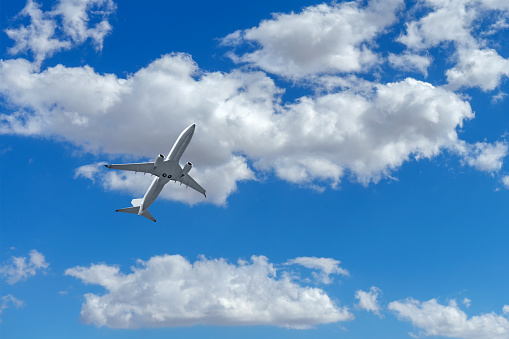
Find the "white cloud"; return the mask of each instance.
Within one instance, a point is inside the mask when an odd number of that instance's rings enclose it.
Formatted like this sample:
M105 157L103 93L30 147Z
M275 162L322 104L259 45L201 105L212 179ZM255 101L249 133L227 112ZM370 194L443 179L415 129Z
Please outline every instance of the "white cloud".
M509 174L508 176L504 176L502 179L503 185L504 183L505 188L509 189Z
M494 172L498 171L502 168L503 162L503 158L507 156L508 152L509 146L506 142L497 142L492 144L484 142L479 142L469 147L468 155L465 156L465 160L467 164L481 171L490 172Z
M396 313L399 319L412 322L413 326L423 330L417 335L422 336L440 336L456 338L475 339L507 339L509 336L509 320L502 316L492 313L479 315L468 318L466 314L459 308L454 300L450 301L449 305L441 305L434 299L422 302L409 298L404 301L396 301L389 303L388 308Z
M505 314L509 314L509 305L504 305L503 308L503 313Z
M354 318L346 307L338 307L321 289L300 286L285 276L278 278L276 270L264 256L253 256L250 263L240 259L237 265L229 263L223 259L208 259L201 257L198 261L191 263L180 255L153 256L147 261L138 260L138 266L132 268L132 274L122 274L118 267L104 264L70 268L64 274L81 279L85 284L96 284L105 288L108 292L101 296L92 293L86 294L80 317L84 323L118 328L189 326L198 324L215 325L269 325L301 329L321 324L350 320Z
M464 298L463 300L463 304L468 308L469 308L471 304L471 300L468 298Z
M36 250L31 250L29 253L29 258L27 263L27 257L11 257L10 262L0 266L0 273L6 280L8 284L12 284L16 283L21 280L25 280L29 277L36 275L38 271L46 269L49 265L45 260L44 256Z
M248 167L245 158L238 156L232 156L229 162L210 168L193 168L192 174L194 179L205 187L207 191L207 198L206 198L185 186L171 181L161 193L159 197L169 200L185 202L191 204L195 204L201 202L210 202L217 205L225 205L227 197L237 190L237 182L245 180L254 180L254 174ZM104 162L79 167L75 172L78 177L83 177L92 180L94 183L97 178L106 190L111 190L128 192L136 196L142 198L154 177L140 173L124 172L111 170L107 170L103 167Z
M466 44L473 42L473 38L470 33L470 26L478 13L472 5L467 8L467 3L473 3L473 1L467 0L452 1L446 0L424 0L423 5L432 9L428 14L418 20L406 23L406 34L402 34L397 40L404 44L409 48L415 50L424 50L438 45L443 42L456 41Z
M500 102L504 101L504 98L509 94L502 92L500 92L493 96L491 102L495 104Z
M297 257L297 258L289 260L284 265L300 265L307 268L320 270L320 273L313 272L312 275L320 282L326 284L330 284L334 280L329 276L332 274L340 274L344 276L349 276L349 272L347 270L340 267L341 262L337 260L331 258L303 257Z
M427 77L427 70L431 63L431 57L405 52L405 53L398 55L389 52L388 60L392 67L406 71L410 71L422 73L423 75Z
M409 160L437 156L444 148L456 150L459 142L456 130L466 120L474 117L469 104L454 93L411 78L388 84L361 84L362 92L348 90L311 97L302 97L293 103L281 104L281 90L262 72L207 73L199 69L188 55L174 54L164 56L124 80L111 74L100 75L90 67L69 68L61 65L38 72L27 60L17 59L0 62L0 90L14 113L0 115L0 134L56 136L82 147L85 151L115 154L129 154L151 160L158 154L167 152L181 130L193 122L197 124L195 135L182 160L194 162L193 172L210 194L208 201L223 205L229 193L235 191L236 181L254 179L254 171L272 171L283 180L312 187L327 185L336 187L346 174L363 183L376 182ZM92 171L87 174L89 178L99 174L106 187L115 188L119 178L138 188L145 179L113 174L103 177L101 172ZM179 193L170 198L189 202L201 201L198 196L184 196ZM253 168L248 167L248 160L252 161ZM140 193L147 189L135 188Z
M44 12L40 9L40 5L32 0L28 0L26 5L19 15L30 17L30 24L26 26L22 25L18 28L5 29L5 33L16 43L9 51L13 55L30 51L33 53L36 64L40 65L43 60L61 50L65 50L80 44L91 38L98 49L102 49L104 37L112 30L106 18L110 14L116 9L112 0L59 0L51 11ZM101 17L101 21L93 27L88 27L91 20L90 14ZM60 26L59 19L63 22Z
M446 71L447 78L449 87L454 90L464 87L479 87L484 91L489 91L497 88L500 84L503 76L509 76L509 60L502 57L493 49L460 48L457 53L458 55L458 62L455 67Z
M355 293L355 298L359 300L359 302L356 306L361 309L372 312L380 316L381 307L379 303L378 298L381 293L380 289L374 286L372 286L368 292L363 291L358 289Z
M17 308L21 307L25 304L24 303L23 301L16 298L13 295L9 294L1 297L0 310L0 315L2 314L4 310L10 307L10 305L14 305ZM0 321L1 323L1 318Z
M108 163L104 162L94 164L86 165L80 167L75 170L75 178L77 178L81 177L89 179L95 182L95 177L100 174L99 173L100 169L102 169L102 166L106 165Z
M301 13L279 14L274 14L273 19L262 21L258 27L232 33L221 41L226 45L236 45L253 42L257 44L260 48L253 52L239 56L231 54L233 61L250 63L270 73L292 78L298 78L321 73L364 72L372 65L378 62L378 56L370 50L369 43L396 19L395 12L404 2L400 0L371 0L366 7L361 7L359 2L350 2L323 4L304 8Z
M487 20L492 17L507 17L509 13L506 3L488 0L460 0L456 1L442 0L427 0L422 3L431 9L429 13L418 20L406 23L406 33L399 36L398 41L404 44L411 50L415 51L426 50L443 44L452 43L457 52L455 56L457 63L454 67L446 71L449 88L456 90L462 88L478 87L485 91L492 90L499 86L503 78L509 76L509 60L502 57L492 48L487 48L488 41L482 40L476 37L480 21ZM505 25L500 23L491 26L491 34L496 30L507 29ZM490 11L492 15L486 15Z

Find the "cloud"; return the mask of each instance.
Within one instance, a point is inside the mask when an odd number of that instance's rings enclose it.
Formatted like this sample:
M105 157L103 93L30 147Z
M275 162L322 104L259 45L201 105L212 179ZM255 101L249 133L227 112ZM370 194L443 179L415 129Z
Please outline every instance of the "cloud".
M369 67L378 62L378 56L370 49L369 45L373 39L382 33L384 29L395 21L397 9L404 5L402 0L387 0L383 1L371 0L366 7L361 7L359 2L349 2L325 4L306 7L300 13L280 14L274 14L273 19L262 21L258 27L232 33L222 40L222 44L237 46L247 43L255 43L258 49L241 55L230 54L234 61L251 64L267 72L291 78L300 78L315 74L328 73L365 72Z
M330 278L330 274L340 274L344 276L349 276L349 272L347 270L340 267L341 262L337 260L330 258L304 257L297 257L297 258L289 260L284 265L300 265L307 268L320 270L320 273L313 272L312 274L315 278L318 281L325 284L331 284L334 278Z
M509 147L506 142L498 142L491 144L484 142L479 142L469 147L468 155L465 158L466 163L471 166L481 171L489 172L493 172L498 171L502 168L503 162L503 158L507 156Z
M85 283L100 285L106 289L107 293L101 296L90 293L86 294L81 313L83 323L119 328L191 326L196 324L237 326L244 325L268 325L300 329L312 327L316 325L351 320L353 316L346 307L338 307L321 289L301 286L294 282L285 274L280 279L273 265L264 256L253 256L250 263L239 259L238 264L231 264L223 259L209 259L202 257L193 263L179 255L152 256L148 261L139 260L137 267L133 267L131 274L123 274L118 267L101 264L88 267L76 267L66 270L65 274L80 279Z
M95 177L100 174L99 173L100 169L102 169L102 166L106 165L108 163L104 162L94 164L86 165L80 167L75 170L75 179L80 177L92 180L94 183L95 181Z
M49 265L45 260L44 256L36 250L31 250L29 253L29 258L27 263L27 257L11 257L10 262L6 263L0 267L0 275L4 277L8 284L14 284L22 280L26 280L28 277L35 276L38 271L46 269Z
M471 300L468 298L464 298L463 300L463 304L468 308L469 308L471 304Z
M505 97L507 96L507 93L501 92L500 92L493 96L491 102L495 104L501 102L503 102Z
M28 0L24 9L18 15L30 18L30 24L26 26L22 25L18 28L5 29L5 33L16 43L9 50L10 54L26 53L31 50L37 65L41 64L44 59L51 56L56 52L69 49L74 46L84 43L88 38L92 39L97 49L102 49L104 37L112 30L106 18L110 14L115 10L115 5L112 0L59 0L51 11L42 12L40 5L32 0ZM90 23L97 16L101 21L89 28Z
M493 313L479 315L468 318L466 314L459 308L454 300L451 300L447 306L440 304L434 299L422 302L409 298L404 301L396 301L389 303L388 309L394 311L400 320L409 321L416 327L422 330L418 335L421 336L440 336L456 338L481 339L487 338L496 339L505 339L509 337L509 320L503 316Z
M406 71L418 72L423 74L427 78L427 70L430 65L432 61L431 57L405 52L405 53L398 55L389 52L388 60L392 67Z
M503 313L505 314L509 314L509 305L504 305L503 309Z
M193 168L192 176L195 180L206 187L207 191L207 199L197 193L193 190L174 182L170 182L160 195L164 199L185 202L189 204L195 204L201 202L209 202L218 205L225 205L227 197L237 190L237 182L245 180L254 180L254 173L248 168L245 157L233 156L230 160L224 164L211 168L199 169L201 168ZM109 190L126 192L142 198L153 180L152 176L139 173L126 172L110 170L106 170L103 166L104 162L94 164L86 165L77 168L75 177L81 177L89 179L95 182L97 179L105 189Z
M502 57L492 48L487 48L488 40L482 40L477 37L485 31L477 32L479 28L484 29L493 17L509 17L509 8L505 1L480 0L463 0L459 1L439 0L427 0L422 3L431 10L426 15L417 20L406 23L406 33L401 35L397 40L407 46L410 50L415 51L429 50L431 48L452 43L456 51L455 57L457 64L446 72L449 88L455 90L462 88L478 87L485 91L490 91L499 86L503 78L509 76L509 60ZM505 29L508 27L499 23L491 25L491 34L497 30Z
M359 302L356 306L361 309L372 312L380 316L381 307L378 301L378 298L381 293L380 289L374 286L372 286L368 292L363 291L358 289L355 293L355 298L359 300Z
M161 153L167 152L181 130L193 122L197 124L196 133L182 160L194 162L193 174L206 189L211 202L222 205L239 180L253 180L256 172L273 172L280 178L289 182L312 187L337 186L346 175L364 184L378 181L400 167L405 161L436 156L445 148L456 152L459 142L456 130L467 120L474 117L470 105L452 92L411 78L389 84L362 84L362 92L347 90L309 97L305 96L291 103L281 104L282 91L265 73L234 71L227 73L205 73L187 54L171 54L162 57L125 79L109 74L100 75L88 66L71 68L60 65L39 72L25 59L0 61L0 90L12 110L12 114L0 114L0 133L57 137L82 147L86 151L95 153L126 154L151 160ZM86 177L92 179L95 174L106 187L113 188L122 179L133 186L140 187L144 179L121 174L103 176L101 171L91 171ZM178 193L169 198L194 203L199 198ZM132 191L140 193L146 189L137 188ZM84 167L78 175L83 176Z
M458 61L455 67L446 71L447 80L449 81L448 87L454 90L464 87L466 88L473 87L479 87L484 91L489 91L493 90L499 86L503 76L509 77L509 59L505 59L498 54L494 49L487 49L460 48L457 53Z
M9 294L1 297L0 308L0 315L2 314L4 310L10 307L10 305L14 305L17 308L21 307L25 304L24 303L23 301L16 298L13 295ZM1 323L1 318L0 321Z
M508 176L504 176L502 179L502 183L504 184L505 188L509 189L509 174Z

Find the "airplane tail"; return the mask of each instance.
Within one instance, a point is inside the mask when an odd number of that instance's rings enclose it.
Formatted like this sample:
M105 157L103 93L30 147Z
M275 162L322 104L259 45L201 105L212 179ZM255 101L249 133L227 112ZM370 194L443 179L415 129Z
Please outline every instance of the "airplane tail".
M132 207L125 208L119 209L117 209L116 212L121 212L125 213L138 214L140 206L134 206ZM141 214L144 217L155 222L157 221L155 219L148 210L145 211L145 212Z

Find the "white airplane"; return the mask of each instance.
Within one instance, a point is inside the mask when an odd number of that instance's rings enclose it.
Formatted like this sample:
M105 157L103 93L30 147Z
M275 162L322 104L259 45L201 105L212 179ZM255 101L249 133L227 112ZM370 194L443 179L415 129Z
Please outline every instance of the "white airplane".
M178 182L192 188L201 193L206 197L206 191L188 174L192 167L192 163L188 162L181 168L179 161L182 155L189 144L195 129L195 124L192 124L182 132L166 158L161 154L156 158L154 162L126 164L122 164L104 165L110 169L114 169L148 173L156 176L143 198L131 200L132 207L115 210L118 212L137 214L142 216L155 222L155 218L151 215L148 209L158 196L165 185L172 180Z

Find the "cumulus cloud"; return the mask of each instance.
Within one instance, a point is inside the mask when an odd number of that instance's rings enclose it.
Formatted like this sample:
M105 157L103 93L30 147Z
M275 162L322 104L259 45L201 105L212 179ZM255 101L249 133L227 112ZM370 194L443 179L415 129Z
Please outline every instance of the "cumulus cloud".
M345 276L349 276L349 272L347 270L340 267L341 262L337 260L331 258L303 257L297 257L286 262L285 265L300 265L307 268L314 269L318 269L320 273L312 272L313 277L318 281L325 284L330 284L334 280L329 276L332 274L339 274Z
M207 198L205 198L194 191L179 183L171 182L167 185L168 187L161 192L160 197L169 200L185 202L189 204L195 204L201 202L210 202L217 205L225 205L228 196L237 190L237 182L245 180L254 180L254 174L251 169L247 166L246 159L239 156L232 156L231 160L224 164L211 168L199 169L201 168L193 168L193 179L207 187ZM81 177L89 179L94 182L98 180L106 190L123 191L142 198L154 178L150 175L146 175L139 173L107 170L103 167L104 162L82 166L75 170L76 177Z
M431 57L406 52L398 55L389 52L388 60L392 67L398 69L405 71L409 71L422 73L427 78L427 70L431 63Z
M409 298L404 301L396 301L389 303L388 308L396 313L399 319L411 322L416 327L422 330L418 335L421 336L440 336L456 338L481 339L487 338L496 339L507 339L509 336L509 321L506 317L493 313L479 315L468 318L466 314L460 309L459 309L455 300L451 300L448 305L440 305L435 298L424 302L422 302Z
M233 61L252 64L270 73L292 78L300 78L314 74L327 73L363 72L372 65L378 62L378 57L370 48L369 44L376 37L382 33L384 29L395 21L397 9L404 4L402 0L371 0L366 7L362 7L359 2L348 2L325 4L306 7L300 13L280 14L275 14L271 20L262 21L258 27L232 33L222 40L222 44L236 46L246 43L255 43L260 49L240 55L231 54Z
M357 2L325 4L305 8L301 13L279 14L255 27L229 36L222 42L233 44L251 41L249 37L260 37L259 49L252 53L282 54L281 58L268 57L266 61L283 60L282 65L296 70L273 70L278 74L308 75L307 81L329 91L299 98L291 102L281 102L284 91L266 73L243 69L225 73L202 70L187 54L177 53L165 55L125 78L112 74L98 74L91 66L76 67L54 66L41 71L38 65L23 59L0 60L0 91L9 113L0 114L0 134L53 137L70 142L88 152L125 157L129 161L152 161L158 154L167 152L180 132L191 123L197 123L196 133L182 160L194 162L193 175L207 191L209 199L205 199L184 187L162 192L164 198L192 203L206 201L223 206L241 180L256 180L257 174L271 172L284 181L321 190L328 186L336 189L345 177L366 185L388 177L406 161L434 157L446 149L463 157L467 163L483 171L492 172L500 170L505 143L469 145L458 139L457 131L465 121L474 117L469 103L448 89L410 78L392 83L374 83L352 75L342 78L329 73L326 77L321 73L354 72L367 67L360 55L372 55L368 44L394 22L401 0L373 1L364 6ZM27 4L27 11L37 11L48 22L60 17L61 29L73 44L91 38L88 14L93 7L102 18L114 10L115 5L109 0L68 1L60 0L51 12L42 13L32 1ZM93 163L77 168L76 176L101 183L106 189L127 191L138 196L145 192L150 176L108 172ZM389 54L389 61L396 67L416 70L425 74L431 60L416 52L405 52L400 55ZM336 45L349 61L337 63L346 69L316 68L312 65L328 65L319 58L333 58ZM313 42L324 45L325 54L314 48L300 48L297 44ZM306 60L294 59L294 49L313 53ZM288 34L286 45L274 40L278 35L270 34L274 30ZM418 36L429 36L424 18ZM467 34L470 21L466 19L461 26ZM415 48L403 35L400 40ZM479 82L491 87L489 80ZM284 28L296 27L302 31L296 31ZM436 40L422 38L429 44ZM339 35L336 31L353 33ZM50 33L43 41L50 41Z
M202 257L193 263L179 255L153 256L147 261L139 260L137 266L132 268L132 273L127 274L121 273L119 267L102 264L67 269L65 274L80 279L87 284L95 284L103 287L108 291L102 296L90 293L86 294L81 313L82 321L89 324L119 328L188 326L199 324L214 325L268 325L300 329L312 327L319 324L330 323L354 319L346 307L339 307L321 289L301 286L294 282L286 275L279 277L273 265L264 256L253 256L250 262L241 260L236 264L232 264L223 259L209 259Z
M406 33L399 36L398 41L404 44L412 51L420 51L447 44L452 43L456 51L455 58L457 62L454 67L446 71L449 88L456 90L462 88L478 87L485 91L490 91L499 86L503 78L509 76L509 60L502 57L492 48L487 48L488 41L479 39L477 30L483 20L489 20L493 17L508 17L509 9L505 1L480 0L461 0L457 1L441 0L424 0L423 5L431 9L426 15L417 20L406 23ZM502 30L508 27L499 23L491 25L491 34L497 30ZM414 63L416 68L420 63Z
M484 91L488 91L493 90L499 86L503 77L509 77L509 59L505 59L498 54L494 49L483 49L463 48L458 50L458 62L455 67L446 71L447 80L451 89L455 90L464 87L479 87Z
M473 145L469 146L468 154L465 158L467 164L481 171L489 172L493 172L498 171L502 168L503 163L503 159L507 156L509 147L506 142L498 142L491 144L484 142L478 142Z
M210 202L222 204L230 192L235 191L236 181L255 179L255 171L273 171L281 179L301 185L337 186L346 174L365 184L378 181L409 160L436 156L444 149L456 150L459 142L456 131L465 121L474 117L469 104L451 91L409 78L396 83L363 85L363 92L348 90L309 97L305 96L292 103L281 104L282 91L266 74L259 72L206 73L187 54L173 54L164 56L124 80L112 74L98 74L90 66L71 68L60 65L38 72L27 60L17 59L0 62L0 89L14 113L0 115L0 134L56 136L82 147L85 151L115 154L130 154L136 157L151 160L158 154L167 152L180 132L191 123L197 123L196 133L182 160L194 162L193 172L210 194ZM88 168L80 168L79 175L91 178L98 175L105 187L114 188L119 178L135 186L147 179L121 174L104 176L100 171L83 172ZM195 202L198 197L185 198L176 192L172 199Z
M10 261L1 266L0 267L0 275L4 277L8 284L14 284L22 280L26 280L28 277L35 276L37 272L45 269L50 265L45 260L44 255L40 253L36 250L31 250L29 253L29 257L28 262L26 257L11 257Z
M374 286L372 286L368 292L360 290L355 291L355 298L359 300L358 304L355 306L361 309L372 312L380 316L381 307L379 303L378 298L381 293L380 289Z
M5 29L5 32L16 44L8 50L12 54L25 53L29 51L33 54L36 64L40 65L43 60L61 50L65 50L82 43L91 38L98 50L102 49L104 37L111 31L111 27L106 17L115 10L115 5L112 0L59 0L51 11L42 11L39 4L32 0L28 0L24 9L18 15L30 18L30 24L26 26L22 25L18 28ZM100 21L90 28L90 23L97 16Z

